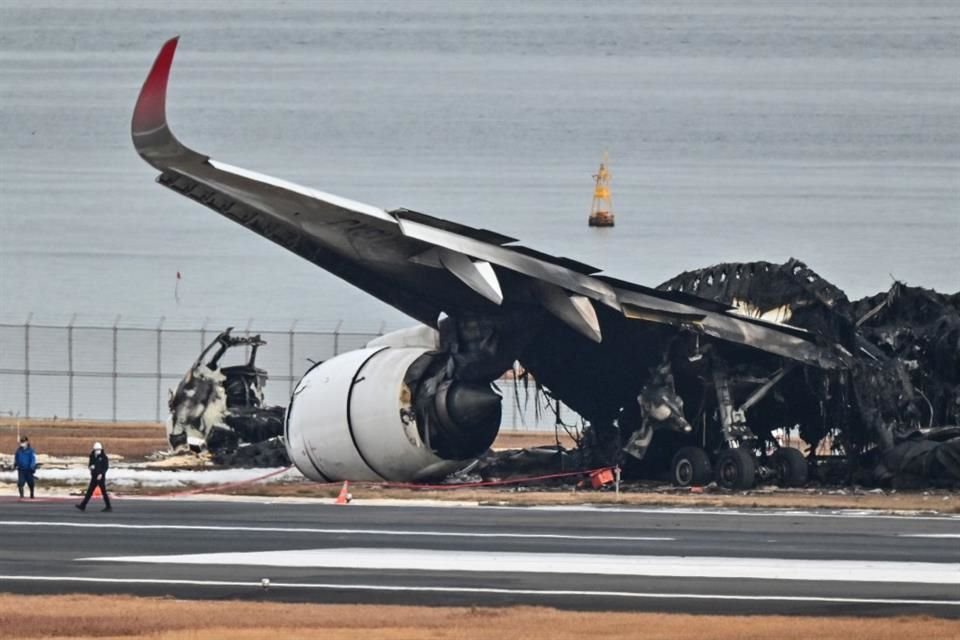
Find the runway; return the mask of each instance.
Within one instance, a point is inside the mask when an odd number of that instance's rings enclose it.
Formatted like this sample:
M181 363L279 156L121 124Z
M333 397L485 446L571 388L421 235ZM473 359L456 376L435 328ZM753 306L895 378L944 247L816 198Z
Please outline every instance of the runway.
M233 501L121 499L112 513L100 513L96 504L83 514L66 502L3 503L0 509L0 591L19 593L120 593L301 602L506 605L535 604L566 608L711 613L768 613L818 615L872 615L927 614L960 618L960 516L886 516L864 513L553 507L531 508L440 506L344 506L264 500Z

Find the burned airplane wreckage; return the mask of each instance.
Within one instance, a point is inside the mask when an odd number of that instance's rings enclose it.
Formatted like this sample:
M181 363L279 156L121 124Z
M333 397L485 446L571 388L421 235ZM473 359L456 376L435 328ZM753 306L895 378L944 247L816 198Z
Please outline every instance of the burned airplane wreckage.
M312 480L417 481L438 478L464 467L490 447L500 427L501 399L492 383L517 362L554 398L580 414L589 425L579 451L585 465L623 464L628 472L667 472L679 486L715 481L722 487L744 489L765 478L790 486L804 483L818 447L827 446L859 465L872 455L880 476L916 475L928 482L954 482L960 479L960 440L950 438L950 430L929 431L955 417L957 357L955 322L930 319L935 338L892 329L910 305L895 291L886 298L854 303L800 263L725 265L683 274L656 289L604 276L594 267L517 245L515 239L404 209L386 210L215 161L180 144L166 122L166 88L177 40L164 44L141 90L132 119L132 141L141 158L161 172L156 181L255 232L393 306L430 329L401 331L312 367L296 385L285 417L284 434L291 461ZM776 432L797 428L812 448L807 451L781 446ZM933 297L930 302L955 319L955 299ZM936 370L937 390L923 378ZM900 349L918 357L907 361Z
M266 344L259 335L240 337L231 336L232 328L228 328L207 345L169 397L170 417L167 430L168 440L173 450L189 449L194 452L208 451L220 463L260 466L289 463L280 439L283 430L284 406L264 406L263 388L267 380L267 372L255 366L258 349ZM244 362L223 367L223 359L229 350L244 351Z
M845 366L837 370L793 366L765 401L750 402L750 424L768 426L755 432L772 445L769 428L798 428L801 438L814 452L822 442L849 462L850 475L863 482L911 484L960 484L960 369L960 295L949 296L895 282L889 291L851 303L844 293L796 259L780 265L763 262L718 265L680 275L661 285L660 290L688 293L733 306L742 313L783 322L808 330L822 343L838 345L851 355ZM740 380L755 375L748 360L733 365Z

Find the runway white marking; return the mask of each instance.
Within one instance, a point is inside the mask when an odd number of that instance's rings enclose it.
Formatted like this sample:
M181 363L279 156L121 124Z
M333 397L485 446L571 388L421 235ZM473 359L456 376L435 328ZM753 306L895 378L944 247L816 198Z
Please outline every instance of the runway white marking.
M352 548L342 548L166 555L118 556L78 558L82 561L230 566L267 566L297 568L321 568L411 571L532 573L701 578L830 581L846 582L960 584L960 564L942 563L788 559L557 553L545 553L429 550L402 548Z
M352 584L322 583L275 582L271 579L270 588L289 589L307 589L349 591L493 594L543 596L568 596L581 597L588 596L669 600L771 601L822 603L929 605L960 606L960 600L939 600L917 599L802 596L713 594L615 591L516 589L502 588ZM19 581L36 582L163 585L220 587L249 587L259 590L263 589L260 581L236 581L118 578L101 578L66 576L34 576L0 575L0 582L15 582Z
M632 536L607 536L560 534L545 534L497 532L450 532L430 530L345 529L341 528L316 528L260 527L220 525L182 525L166 524L160 525L142 524L97 523L37 521L0 521L0 526L40 526L76 528L150 530L223 531L285 533L303 533L396 536L450 537L469 538L570 540L577 541L675 541L674 537Z
M933 538L956 539L960 539L960 533L940 533L936 534L930 533L932 534L900 534L899 538L900 537L917 538Z
M486 505L475 508L507 510L582 512L603 513L668 515L714 515L718 516L834 518L915 520L919 521L942 520L960 520L960 514L923 513L907 510L896 512L878 512L871 510L861 510L847 509L823 511L784 509L774 510L751 509L746 511L733 508L647 507L611 507L604 505L542 505L522 506L500 505Z

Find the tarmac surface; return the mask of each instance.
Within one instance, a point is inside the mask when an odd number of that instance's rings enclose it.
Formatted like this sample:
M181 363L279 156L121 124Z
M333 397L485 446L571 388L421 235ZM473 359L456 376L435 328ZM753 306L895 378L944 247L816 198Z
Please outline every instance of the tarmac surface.
M70 501L0 502L0 591L25 594L83 592L304 602L457 605L546 605L564 608L737 614L870 615L927 614L960 618L960 516L881 515L864 512L559 507L430 506L351 504L346 506L256 498L239 501L117 498L112 513L101 513L98 501L81 514Z

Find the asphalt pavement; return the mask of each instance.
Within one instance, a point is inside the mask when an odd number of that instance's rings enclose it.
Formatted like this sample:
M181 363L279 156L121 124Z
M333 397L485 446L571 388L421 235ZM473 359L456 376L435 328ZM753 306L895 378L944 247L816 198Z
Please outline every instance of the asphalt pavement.
M101 513L97 502L81 513L68 502L0 502L0 591L29 594L85 592L303 602L487 605L537 604L576 609L722 613L767 613L817 615L878 615L927 614L960 618L960 517L917 515L891 516L860 512L662 509L638 508L346 505L255 499L241 501L117 499L113 513Z

